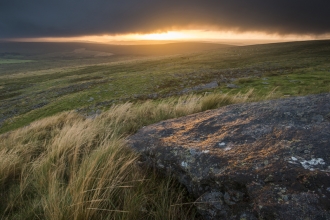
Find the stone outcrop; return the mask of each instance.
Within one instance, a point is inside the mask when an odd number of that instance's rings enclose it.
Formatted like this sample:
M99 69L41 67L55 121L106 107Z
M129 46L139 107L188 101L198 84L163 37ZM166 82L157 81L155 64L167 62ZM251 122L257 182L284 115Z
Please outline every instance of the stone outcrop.
M254 103L238 104L229 106L159 123L145 127L129 138L128 143L135 150L141 154L141 163L155 167L160 171L173 174L188 190L196 199L196 207L205 219L330 219L330 93L303 97L298 97Z

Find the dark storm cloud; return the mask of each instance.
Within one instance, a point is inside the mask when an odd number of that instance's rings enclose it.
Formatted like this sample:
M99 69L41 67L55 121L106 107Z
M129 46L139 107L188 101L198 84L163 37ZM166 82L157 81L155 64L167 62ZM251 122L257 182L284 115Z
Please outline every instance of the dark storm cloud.
M210 26L225 30L250 31L263 31L271 33L290 34L322 34L330 32L330 0L324 0L226 0L165 0L123 0L119 1L107 0L31 0L27 1L19 0L0 0L0 38L25 37L74 36L85 35L141 32L150 32L176 28L186 28L200 26Z

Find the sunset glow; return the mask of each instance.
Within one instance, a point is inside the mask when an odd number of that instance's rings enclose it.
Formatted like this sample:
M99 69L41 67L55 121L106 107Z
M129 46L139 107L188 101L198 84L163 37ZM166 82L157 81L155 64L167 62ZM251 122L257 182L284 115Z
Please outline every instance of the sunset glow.
M15 41L36 42L92 42L99 43L122 44L140 43L149 42L160 43L164 41L197 41L212 42L235 41L253 40L277 42L306 40L325 39L330 37L329 35L317 36L317 37L310 35L285 35L269 34L261 32L245 32L241 33L232 31L192 30L180 30L176 31L171 31L156 33L148 33L144 34L136 33L132 34L112 35L102 35L71 37L58 37L36 38L28 38L14 39Z
M133 35L132 37L136 39L137 40L187 40L191 38L193 36L191 36L185 32L175 31L170 31L168 32L160 33L142 34Z

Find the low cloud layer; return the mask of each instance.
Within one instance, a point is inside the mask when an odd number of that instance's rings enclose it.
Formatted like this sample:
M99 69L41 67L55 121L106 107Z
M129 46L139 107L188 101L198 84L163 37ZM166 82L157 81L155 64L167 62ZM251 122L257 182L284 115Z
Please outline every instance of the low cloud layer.
M63 37L87 35L138 33L143 33L174 29L186 29L200 27L207 27L220 30L251 31L261 31L269 33L288 34L310 34L317 35L330 33L330 1L324 0L272 0L268 1L262 0L184 0L180 1L170 0L124 0L120 1L108 0L54 0L50 1L40 0L31 0L27 1L17 0L0 0L0 38L52 37Z

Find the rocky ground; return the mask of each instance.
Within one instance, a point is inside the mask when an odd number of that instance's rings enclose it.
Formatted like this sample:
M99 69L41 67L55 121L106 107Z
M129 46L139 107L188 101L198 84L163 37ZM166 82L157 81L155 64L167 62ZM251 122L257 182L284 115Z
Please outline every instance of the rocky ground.
M173 174L188 190L196 199L196 205L201 215L206 219L330 219L330 93L303 97L298 97L254 103L241 104L233 105L155 124L144 128L128 139L129 146L141 154L141 164L155 167L162 172Z

